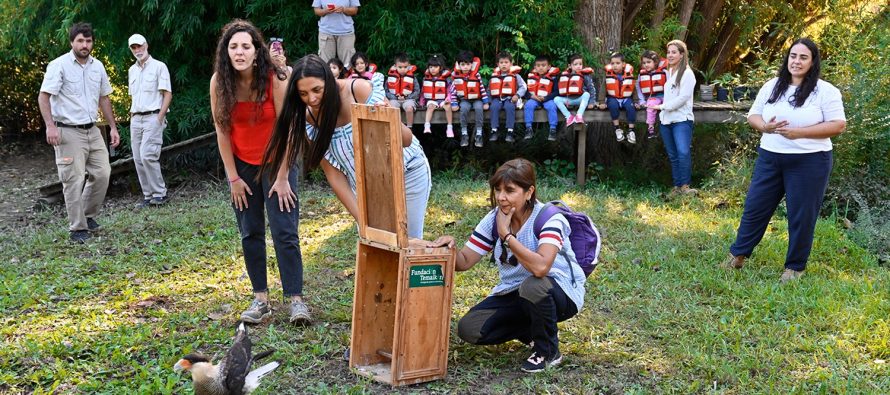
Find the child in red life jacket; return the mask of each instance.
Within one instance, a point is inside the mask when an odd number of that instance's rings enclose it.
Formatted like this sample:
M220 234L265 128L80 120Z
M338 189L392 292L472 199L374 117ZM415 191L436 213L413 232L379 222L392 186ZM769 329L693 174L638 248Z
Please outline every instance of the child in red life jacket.
M534 60L533 72L528 74L527 84L528 100L524 108L524 119L526 127L526 133L523 139L528 140L533 137L533 122L535 110L539 107L543 107L546 111L550 130L548 136L548 140L555 141L557 133L556 129L558 121L557 118L557 107L553 100L558 93L556 87L560 69L551 66L549 57L545 55L540 55Z
M471 51L461 51L457 56L455 68L452 74L452 89L454 93L451 98L452 104L452 111L460 110L461 134L461 147L469 146L468 125L468 119L470 108L475 111L475 125L476 131L474 139L476 147L483 147L483 111L489 109L489 97L482 81L479 71L481 64L479 58L473 56Z
M424 128L424 133L431 133L431 120L436 109L440 108L445 111L447 124L446 129L446 135L449 139L454 137L453 127L452 124L453 120L451 104L453 91L451 77L451 71L445 68L446 63L443 55L435 54L428 59L426 71L423 78L422 89L422 94L420 98L420 105L427 107Z
M599 105L600 109L604 109L608 107L615 131L617 141L621 142L625 140L624 132L619 126L620 109L625 109L628 126L627 141L633 144L637 141L634 131L636 116L636 109L632 98L635 84L633 73L633 67L629 64L625 63L625 59L622 53L613 53L610 57L610 63L605 66L605 77L606 103Z
M491 108L490 117L491 133L489 141L497 142L501 108L506 112L506 131L505 142L514 142L515 111L517 107L522 108L521 98L527 93L527 87L524 80L521 76L521 68L513 65L513 59L509 53L503 51L497 54L497 67L493 72L489 82L489 93L491 97Z
M346 71L343 63L336 57L329 60L328 64L336 80L337 79L341 79L345 78Z
M351 57L350 64L353 66L347 72L346 79L353 79L357 78L369 80L372 85L371 99L369 97L369 103L378 104L387 104L385 95L384 82L385 79L382 73L377 72L377 66L369 61L368 57L362 52L357 52Z
M576 123L584 124L583 116L585 109L592 109L596 102L596 91L592 76L594 71L589 68L584 68L582 56L578 54L574 54L569 57L567 70L560 75L557 85L559 96L555 97L554 101L558 109L566 118L566 127ZM567 105L578 106L577 114L573 115L568 111ZM592 97L594 101L592 104L588 104Z
M641 61L641 65L637 82L638 105L639 109L645 107L647 113L646 122L648 126L648 130L647 139L656 138L655 125L659 111L653 107L663 103L665 82L667 78L665 69L667 65L666 59L661 58L657 53L651 50L647 50L642 54Z
M408 127L411 128L414 121L414 114L417 104L416 102L420 95L420 84L415 78L416 66L411 64L406 53L399 53L394 59L394 64L389 70L386 81L386 97L389 101L390 106L403 109L405 113Z

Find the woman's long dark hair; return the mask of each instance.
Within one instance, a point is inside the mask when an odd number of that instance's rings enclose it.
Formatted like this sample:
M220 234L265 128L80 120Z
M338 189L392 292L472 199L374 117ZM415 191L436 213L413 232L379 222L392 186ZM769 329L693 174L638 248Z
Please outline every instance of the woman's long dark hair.
M794 94L789 98L789 102L793 107L798 108L802 106L816 87L821 74L821 66L820 53L816 44L808 38L800 38L793 42L789 48L783 63L777 74L778 81L776 83L769 98L768 103L773 104L785 94L792 79L791 73L788 69L791 48L798 44L802 44L808 48L812 54L812 65Z
M312 54L299 59L294 65L283 106L276 122L270 141L265 150L261 172L273 178L283 162L291 168L301 156L308 169L317 168L330 144L341 107L341 101L338 83L328 65L317 55ZM314 114L317 120L315 140L310 142L306 132L306 117L308 105L301 99L297 84L302 78L314 77L324 81L324 92L319 110L320 114Z
M240 19L234 19L223 27L217 46L214 64L214 73L216 74L218 110L215 115L214 122L227 131L231 129L231 114L236 102L236 79L237 73L232 64L228 52L229 43L234 35L240 32L248 33L256 52L251 93L256 93L254 98L259 114L267 94L272 94L266 90L269 84L270 76L273 72L282 81L287 78L284 70L276 67L272 61L270 52L260 31L248 21Z

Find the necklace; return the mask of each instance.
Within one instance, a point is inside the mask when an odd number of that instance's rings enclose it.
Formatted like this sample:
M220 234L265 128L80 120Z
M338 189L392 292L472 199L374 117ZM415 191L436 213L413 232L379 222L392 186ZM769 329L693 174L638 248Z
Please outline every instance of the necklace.
M316 117L315 116L312 112L311 108L307 107L307 111L315 126L316 127L320 126L319 125L319 124Z

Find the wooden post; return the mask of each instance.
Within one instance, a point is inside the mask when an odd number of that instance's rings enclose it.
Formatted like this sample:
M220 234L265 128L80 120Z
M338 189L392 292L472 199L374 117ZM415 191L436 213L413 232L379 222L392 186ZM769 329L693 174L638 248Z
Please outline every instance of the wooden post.
M444 378L446 374L450 324L455 252L452 248L411 247L408 240L400 116L398 109L355 104L352 113L353 137L356 168L356 189L359 212L358 218L360 239L357 244L351 347L349 366L358 374L395 386L411 384Z
M577 124L573 127L577 133L577 137L576 141L577 147L576 181L576 185L582 186L586 183L586 139L587 129L586 124L583 125Z

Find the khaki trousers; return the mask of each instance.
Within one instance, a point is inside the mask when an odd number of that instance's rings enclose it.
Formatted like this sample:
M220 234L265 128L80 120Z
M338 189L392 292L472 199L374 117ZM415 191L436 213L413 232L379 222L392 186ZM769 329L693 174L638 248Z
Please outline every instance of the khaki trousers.
M86 218L95 218L98 214L104 200L110 177L109 155L103 138L98 128L94 126L89 130L73 128L60 127L60 144L54 147L56 163L60 180L63 186L63 191L70 231L84 230L88 229Z
M163 133L167 124L158 124L158 114L149 114L145 115L133 115L131 119L131 146L134 162L144 199L149 199L153 197L165 197L167 192L159 161L163 142Z
M318 55L326 62L335 57L339 59L347 68L351 66L350 61L355 52L355 34L339 35L331 35L319 32L318 39L319 48Z

